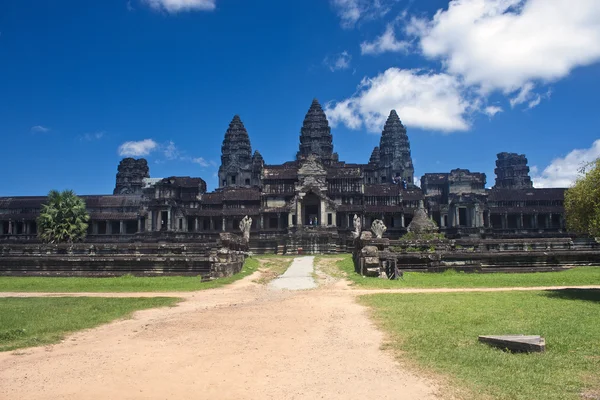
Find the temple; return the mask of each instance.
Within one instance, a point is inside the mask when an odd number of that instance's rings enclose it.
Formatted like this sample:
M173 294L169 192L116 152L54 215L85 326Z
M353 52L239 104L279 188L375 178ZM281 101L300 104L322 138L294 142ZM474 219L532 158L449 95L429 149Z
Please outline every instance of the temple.
M486 188L486 174L458 168L449 172L423 173L418 187L414 182L414 170L407 131L396 112L392 110L384 126L378 147L374 148L365 164L344 163L335 152L332 133L326 116L318 100L313 100L300 129L299 146L296 159L279 165L267 164L258 151L252 152L250 137L240 117L235 115L226 131L221 149L221 164L218 171L218 189L208 193L206 183L202 178L186 177L151 178L147 160L126 158L119 163L113 195L83 196L91 217L86 241L186 241L215 238L222 232L237 232L240 220L246 216L252 217L251 239L277 245L310 235L322 238L323 243L342 242L351 236L355 214L367 230L375 219L383 220L387 228L385 237L398 238L404 234L421 203L447 237L473 237L506 238L565 236L563 199L565 189L537 189L533 187L525 155L499 152L496 163L494 187ZM36 242L36 220L45 197L0 197L0 241Z

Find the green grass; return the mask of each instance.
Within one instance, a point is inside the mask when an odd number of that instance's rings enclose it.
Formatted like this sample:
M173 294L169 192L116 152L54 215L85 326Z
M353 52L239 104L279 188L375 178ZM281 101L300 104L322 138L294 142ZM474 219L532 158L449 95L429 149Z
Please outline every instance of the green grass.
M412 294L382 294L362 296L359 301L373 308L374 317L382 328L389 333L390 347L397 351L401 358L411 360L426 370L449 377L451 387L466 388L467 398L479 399L487 397L498 399L600 399L600 289L572 290L563 291L535 292ZM513 354L478 343L477 336L487 334L539 334L546 338L547 353Z
M201 277L166 276L162 277L137 277L129 275L119 277L101 278L69 277L0 277L0 292L158 292L181 291L194 291L215 288L231 283L251 274L259 268L259 261L255 258L247 258L241 272L233 276L205 282L201 282Z
M127 317L136 310L173 305L180 300L176 298L159 297L151 298L101 298L82 297L78 298L0 298L0 351L6 351L21 348L55 343L63 339L66 334L82 329L91 328L116 319Z
M408 272L404 274L404 280L390 280L375 278L367 278L355 273L353 263L350 256L345 255L343 260L338 262L338 267L347 274L347 278L362 288L392 289L403 288L466 288L489 287L516 287L551 286L600 285L600 267L578 267L566 271L554 272L528 273L464 273L451 270L441 273L426 273Z

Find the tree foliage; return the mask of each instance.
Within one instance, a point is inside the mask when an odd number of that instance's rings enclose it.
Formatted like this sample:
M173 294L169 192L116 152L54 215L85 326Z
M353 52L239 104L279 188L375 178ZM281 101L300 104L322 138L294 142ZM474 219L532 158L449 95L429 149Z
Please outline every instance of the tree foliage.
M587 234L594 237L600 237L600 158L595 161L587 165L582 171L582 175L578 178L573 187L568 189L565 194L565 208L567 228L572 231L583 234Z
M39 216L37 220L38 228L38 235L44 242L51 243L71 243L85 238L87 232L89 217L86 208L85 202L80 198L71 190L67 190L60 192L53 190L49 192L47 202L43 205Z

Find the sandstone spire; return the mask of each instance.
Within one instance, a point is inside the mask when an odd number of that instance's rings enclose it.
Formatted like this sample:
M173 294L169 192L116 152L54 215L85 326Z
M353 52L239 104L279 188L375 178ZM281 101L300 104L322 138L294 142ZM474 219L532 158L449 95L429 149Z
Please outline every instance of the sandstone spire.
M336 159L337 155L333 153L333 147L331 131L325 114L317 99L314 99L308 112L306 115L301 129L299 150L297 154L297 160L304 159L310 155L313 154L320 158L323 162L329 162Z

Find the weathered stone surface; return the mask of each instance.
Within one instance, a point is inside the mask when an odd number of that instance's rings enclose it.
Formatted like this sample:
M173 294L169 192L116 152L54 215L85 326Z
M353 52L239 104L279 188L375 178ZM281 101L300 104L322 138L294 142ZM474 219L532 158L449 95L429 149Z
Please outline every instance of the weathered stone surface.
M427 214L422 201L420 200L418 209L416 210L413 218L407 229L409 233L410 231L416 234L431 233L437 232L438 228L434 221L431 220Z
M383 222L383 221L382 221L378 219L374 220L371 227L371 231L375 234L376 238L381 239L387 228Z
M146 159L124 158L119 164L116 179L116 185L113 194L116 195L126 195L141 194L144 186L144 179L150 177L148 164Z
M495 170L496 180L494 188L499 189L526 189L533 188L533 184L529 174L530 170L527 164L528 160L524 154L510 153L505 152L497 154L496 168Z
M478 340L483 343L486 343L490 345L515 352L545 352L545 339L540 336L534 335L492 335L490 336L486 335L484 336L479 336Z
M358 215L354 214L353 221L354 230L353 234L355 238L356 238L360 237L362 226L361 220L359 216L358 218Z
M361 252L364 257L378 257L379 251L377 247L375 246L366 246L362 248Z
M372 238L372 233L368 231L363 231L360 236L360 240L364 241L373 239Z
M337 154L333 152L333 145L331 131L325 114L317 99L314 99L309 110L306 115L301 130L299 150L297 154L297 160L301 160L306 158L311 155L315 155L323 162L327 164L333 161L337 161Z
M252 177L253 163L252 150L248 133L239 116L235 114L226 132L222 146L221 165L218 172L219 180L219 187L243 186L252 184Z
M398 176L404 179L411 185L413 184L414 170L411 154L409 141L406 129L400 120L398 114L392 109L386 122L380 139L379 154L380 159L379 164L380 176L385 176L390 183L394 177Z
M250 230L252 223L252 218L246 216L240 221L239 225L239 229L241 230L243 238L246 242L248 242L250 238Z

